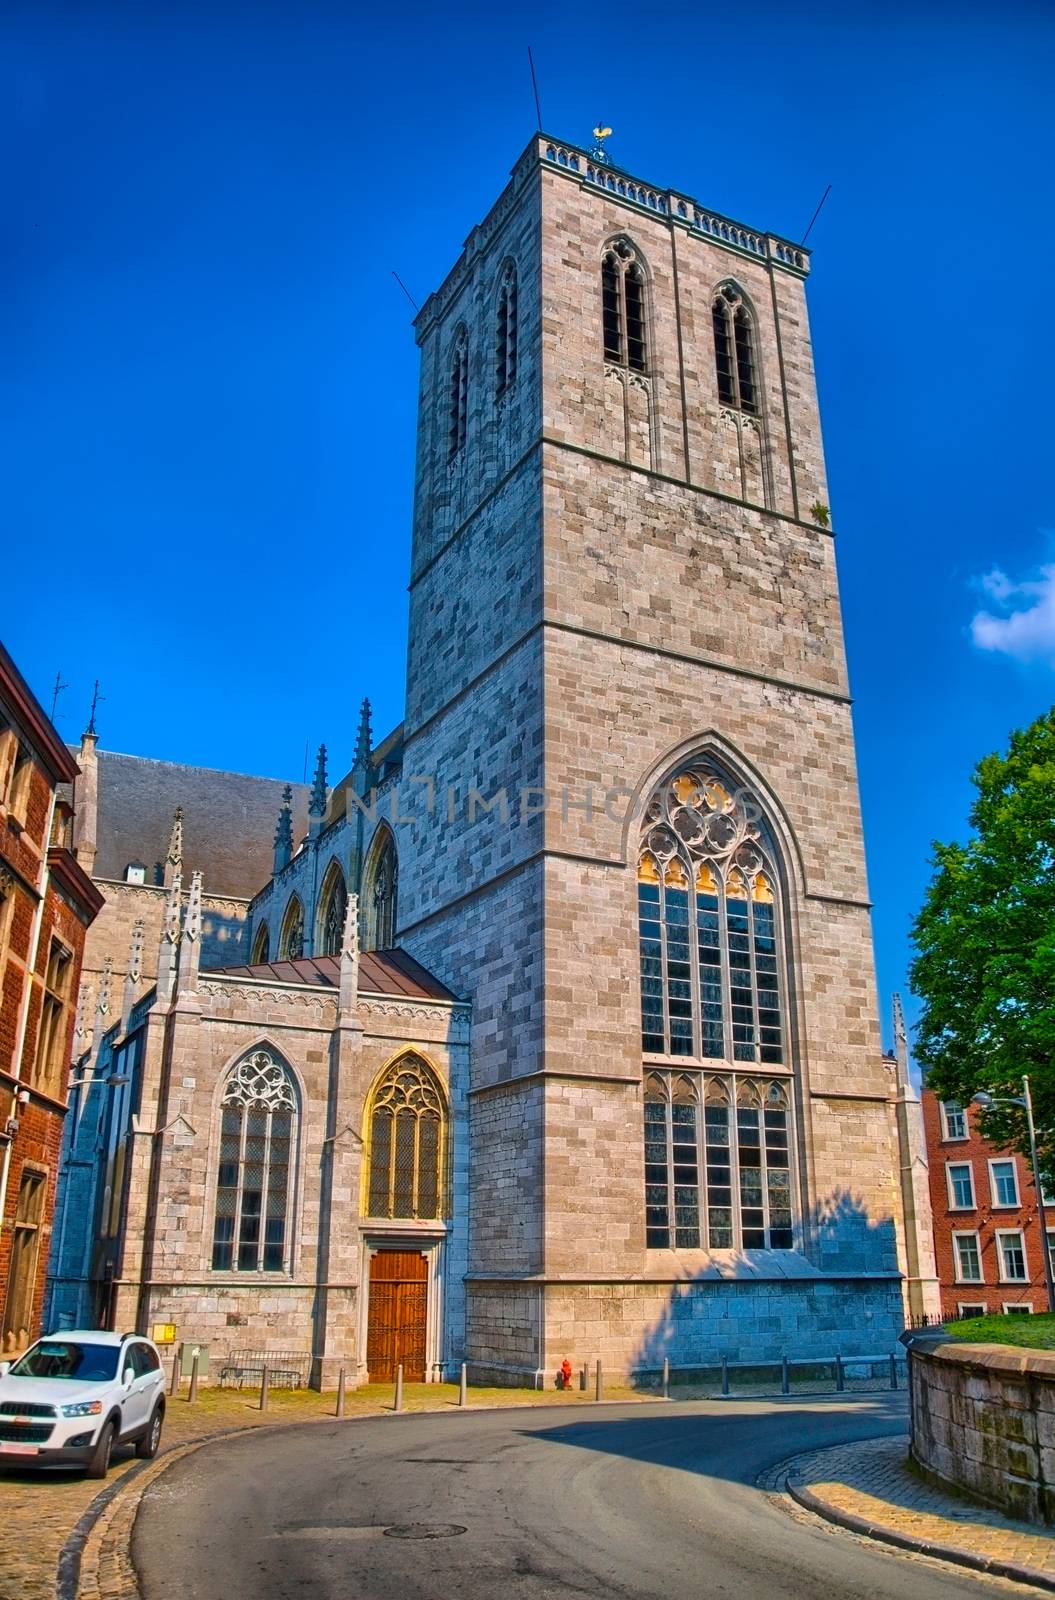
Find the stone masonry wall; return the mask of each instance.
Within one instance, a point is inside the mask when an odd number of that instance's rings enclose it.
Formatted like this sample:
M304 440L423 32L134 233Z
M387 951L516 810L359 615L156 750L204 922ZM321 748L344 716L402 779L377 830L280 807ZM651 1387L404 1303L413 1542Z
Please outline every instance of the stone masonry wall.
M918 1340L909 1349L912 1440L912 1456L925 1471L1022 1519L1055 1523L1055 1354L1000 1345L947 1343L933 1346Z

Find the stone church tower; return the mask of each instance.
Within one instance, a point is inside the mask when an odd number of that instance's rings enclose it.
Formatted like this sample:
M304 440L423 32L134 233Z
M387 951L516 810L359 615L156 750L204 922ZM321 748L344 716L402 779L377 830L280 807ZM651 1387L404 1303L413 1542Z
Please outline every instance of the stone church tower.
M398 943L472 1006L468 1186L454 1201L468 1223L465 1353L476 1370L550 1372L565 1353L624 1369L732 1356L887 1351L900 1323L899 1257L903 1257L891 1075L881 1056L854 746L805 293L807 251L709 212L688 197L634 181L599 157L540 136L529 143L502 195L417 319L421 375L403 796L416 821L399 829Z

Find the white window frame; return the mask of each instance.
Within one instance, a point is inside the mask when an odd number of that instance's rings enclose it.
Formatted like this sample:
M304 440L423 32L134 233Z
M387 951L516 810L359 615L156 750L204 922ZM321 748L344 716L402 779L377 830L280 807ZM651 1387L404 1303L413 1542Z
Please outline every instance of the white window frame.
M945 1165L948 1208L952 1211L973 1211L977 1209L973 1164L969 1161L961 1161L951 1162L947 1161ZM951 1173L953 1167L966 1168L969 1176L970 1198L969 1203L961 1203L956 1199L954 1182Z
M1021 1209L1021 1201L1018 1174L1017 1163L1014 1157L989 1158L988 1162L989 1184L992 1209L1017 1210ZM1010 1165L1014 1184L1014 1201L1005 1201L997 1198L997 1185L994 1175L994 1169L997 1165L1002 1166Z
M1027 1286L1030 1282L1029 1265L1024 1234L1021 1228L995 1230L999 1276L999 1282L1003 1284L1023 1284ZM1003 1243L1004 1239L1012 1237L1019 1239L1023 1263L1023 1275L1019 1277L1010 1277L1005 1272L1005 1263Z
M983 1301L957 1301L957 1314L963 1317L970 1316L984 1316L989 1314L987 1304Z
M953 1243L955 1282L959 1284L985 1284L985 1275L979 1236L978 1231L954 1230L952 1235ZM957 1242L961 1239L973 1239L978 1261L979 1274L977 1278L965 1277L962 1272L961 1257Z
M1029 1302L1002 1302L1002 1310L1005 1315L1015 1314L1016 1315L1033 1314L1033 1307Z
M940 1118L943 1140L949 1142L961 1142L969 1140L969 1130L966 1111L961 1107L956 1107L957 1114L963 1119L964 1132L960 1134L950 1133L947 1106L954 1103L939 1102Z

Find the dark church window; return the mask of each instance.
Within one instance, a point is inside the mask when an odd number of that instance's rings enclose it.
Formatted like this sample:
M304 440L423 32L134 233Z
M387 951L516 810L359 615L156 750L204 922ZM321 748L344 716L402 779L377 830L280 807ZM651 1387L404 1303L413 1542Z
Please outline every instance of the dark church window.
M212 1256L213 1270L245 1272L279 1272L289 1269L290 1223L294 1182L296 1099L293 1084L285 1066L267 1049L259 1049L238 1063L231 1072L221 1104L221 1132Z
M463 328L456 338L450 369L448 415L448 459L453 460L465 445L467 432L468 372L468 346L467 337Z
M518 291L516 270L511 262L504 271L498 293L496 323L495 373L496 379L496 396L501 397L515 385L518 365Z
M390 949L395 945L398 884L398 864L394 837L387 827L381 827L371 849L364 875L365 893L365 949Z
M435 1219L441 1216L445 1198L443 1180L446 1120L443 1092L433 1072L423 1060L412 1054L403 1056L390 1067L375 1090L371 1101L368 1197L368 1215L374 1218L413 1219Z
M624 240L617 240L605 253L602 263L602 314L604 355L606 361L640 373L647 372L646 283L644 269L633 246Z
M280 934L278 960L300 960L304 952L304 915L303 906L298 896L292 895L284 916Z
M759 413L759 398L753 324L751 313L734 285L726 284L718 291L712 304L712 313L718 392L721 403L754 415Z
M333 862L325 878L320 902L318 955L335 956L340 954L347 904L347 891L344 878L339 865Z
M269 952L269 930L266 922L259 925L254 935L251 960L252 965L267 964Z

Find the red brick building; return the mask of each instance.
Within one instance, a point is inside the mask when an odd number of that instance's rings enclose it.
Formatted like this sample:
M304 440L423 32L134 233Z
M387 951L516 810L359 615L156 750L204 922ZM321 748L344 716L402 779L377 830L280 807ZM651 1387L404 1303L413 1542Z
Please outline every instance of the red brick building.
M79 769L5 649L0 644L0 1349L4 1355L21 1348L38 1332L66 1098L72 1032L86 930L104 900L71 851L72 788Z
M979 1135L975 1108L939 1102L933 1092L924 1087L922 1101L928 1158L935 1252L943 1315L1044 1311L1048 1309L1039 1217L1030 1163L1019 1154L997 1148ZM1055 1204L1046 1201L1048 1228L1047 1248L1055 1252Z

